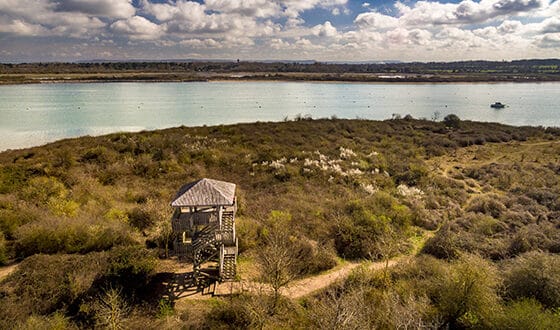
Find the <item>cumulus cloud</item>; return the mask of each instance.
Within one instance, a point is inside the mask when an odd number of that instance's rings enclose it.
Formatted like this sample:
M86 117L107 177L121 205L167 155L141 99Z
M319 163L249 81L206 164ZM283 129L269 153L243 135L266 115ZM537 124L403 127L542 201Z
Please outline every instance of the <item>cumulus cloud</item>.
M552 17L547 19L542 22L542 27L539 32L546 33L555 33L560 32L560 18L558 17Z
M218 49L222 48L222 44L219 42L211 38L207 38L209 39L191 39L181 40L179 43L180 45L196 49Z
M132 0L60 0L55 2L55 7L56 11L69 12L76 12L90 15L107 17L112 18L127 18L132 16L135 14L136 10L132 4Z
M141 16L134 16L130 18L125 20L120 20L116 22L111 25L111 29L117 33L127 35L134 40L152 40L157 38L161 36L163 32L162 27L156 24Z
M54 36L74 38L81 41L67 41L67 44L80 43L79 52L75 49L60 50L59 54L88 54L87 45L104 46L114 56L134 49L130 54L143 49L150 49L159 54L169 53L168 57L178 57L170 52L182 48L182 54L210 54L214 57L237 57L240 53L263 58L308 57L318 59L368 59L386 57L407 60L463 59L473 56L480 58L509 58L525 54L543 56L555 55L560 47L557 36L560 32L560 0L428 0L395 2L393 7L380 7L379 2L361 2L354 6L359 11L350 17L348 0L171 0L164 1L137 0L0 0L0 33L17 38L47 38ZM323 16L321 25L316 23L318 16L305 20L318 13ZM8 45L2 54L14 53ZM110 39L116 40L114 45L105 44Z
M369 12L367 13L362 13L357 16L354 22L359 28L366 29L374 29L381 30L398 27L400 21L396 18L391 16L385 15L375 12Z
M476 2L469 0L464 0L459 3L443 3L432 1L418 1L411 8L400 2L395 5L401 15L400 19L410 25L420 25L431 24L435 25L452 24L470 24L483 22L500 16L520 14L538 10L548 5L547 0L483 0Z
M206 0L205 3L207 9L217 11L224 13L235 13L243 16L264 18L267 17L275 17L280 15L282 11L281 4L277 2L266 0Z
M17 19L14 20L3 22L0 19L0 32L13 34L23 36L33 36L42 35L46 34L44 27L38 24L31 24L27 22Z
M337 29L332 25L330 21L326 21L324 24L320 24L313 27L312 30L313 34L317 36L323 37L327 37L331 38L332 37L336 37L338 34Z

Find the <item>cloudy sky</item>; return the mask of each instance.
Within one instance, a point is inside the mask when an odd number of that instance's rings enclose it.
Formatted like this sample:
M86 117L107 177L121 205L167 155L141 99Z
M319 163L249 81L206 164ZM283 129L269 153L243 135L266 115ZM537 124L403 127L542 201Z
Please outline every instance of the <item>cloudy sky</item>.
M48 61L66 61L100 59L183 59L192 58L258 60L294 60L313 59L323 61L371 61L379 60L426 61L448 61L472 59L507 60L525 58L560 58L560 0L465 0L395 1L373 0L364 1L342 0L33 0L0 0L0 62Z

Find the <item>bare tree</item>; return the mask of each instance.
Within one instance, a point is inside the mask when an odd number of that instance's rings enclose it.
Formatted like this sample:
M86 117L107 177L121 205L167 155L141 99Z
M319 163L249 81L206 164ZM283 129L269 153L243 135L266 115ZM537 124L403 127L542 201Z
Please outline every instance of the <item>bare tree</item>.
M342 288L334 286L324 293L318 300L312 303L309 316L315 327L322 329L355 329L368 328L369 321L366 317L370 315L367 310L368 306L365 299L365 293L362 288L358 288L349 292L344 292Z
M170 244L173 239L173 237L174 233L171 225L171 221L165 220L164 221L160 221L157 225L157 236L160 247L164 248L165 259L169 257L169 248Z
M122 298L120 290L111 288L106 291L103 295L101 295L95 306L96 314L95 314L97 326L104 329L117 330L125 328L124 323L130 309L126 302Z
M261 280L266 283L270 284L273 290L273 302L271 312L275 313L280 296L280 289L290 283L297 275L296 269L297 258L288 228L288 223L291 217L288 213L278 212L273 212L270 219L269 231L265 235L263 239L264 243L257 253L257 259L260 266Z

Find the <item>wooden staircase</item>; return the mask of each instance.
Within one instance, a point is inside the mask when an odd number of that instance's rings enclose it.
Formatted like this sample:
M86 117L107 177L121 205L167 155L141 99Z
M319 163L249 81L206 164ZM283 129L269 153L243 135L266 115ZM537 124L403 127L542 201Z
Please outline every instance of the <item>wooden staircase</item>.
M230 281L235 279L236 273L236 255L234 254L224 254L222 258L223 266L222 264L221 279L223 281Z
M206 262L212 261L216 261L220 248L221 243L216 237L217 224L209 224L196 234L193 238L192 244L193 258L193 270L196 275L200 275L201 271L201 266Z

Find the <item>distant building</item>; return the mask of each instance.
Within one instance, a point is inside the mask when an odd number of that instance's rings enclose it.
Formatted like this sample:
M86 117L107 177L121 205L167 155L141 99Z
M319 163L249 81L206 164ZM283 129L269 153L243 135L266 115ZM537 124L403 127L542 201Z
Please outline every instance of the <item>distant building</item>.
M172 219L172 227L177 236L174 242L174 251L179 257L192 258L194 274L197 279L202 276L215 278L220 281L234 280L236 273L236 261L238 249L238 244L235 229L235 213L237 207L235 193L236 185L232 183L204 178L181 187L171 204L175 209Z

